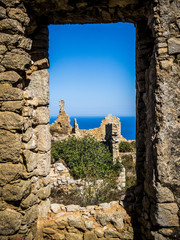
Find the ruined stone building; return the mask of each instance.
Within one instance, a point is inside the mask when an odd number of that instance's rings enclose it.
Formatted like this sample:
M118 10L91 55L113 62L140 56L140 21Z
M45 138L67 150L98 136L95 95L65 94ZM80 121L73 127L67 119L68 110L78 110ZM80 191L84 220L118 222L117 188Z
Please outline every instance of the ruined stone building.
M137 91L136 104L136 114L137 118L136 127L137 155L136 169L137 175L137 183L134 189L134 197L131 202L134 213L132 217L132 227L136 222L139 231L137 236L134 232L134 239L162 239L180 239L179 226L180 186L180 163L179 159L180 143L179 131L180 127L180 76L180 0L174 0L73 0L0 0L0 128L0 239L4 240L13 239L23 239L27 240L38 239L40 228L39 221L47 216L50 204L50 187L49 180L51 137L48 124L49 120L49 84L48 69L49 65L48 56L48 24L77 24L127 22L134 23L136 27L136 87ZM113 239L112 234L101 237L105 239ZM91 233L96 230L87 230ZM126 234L123 239L128 239Z

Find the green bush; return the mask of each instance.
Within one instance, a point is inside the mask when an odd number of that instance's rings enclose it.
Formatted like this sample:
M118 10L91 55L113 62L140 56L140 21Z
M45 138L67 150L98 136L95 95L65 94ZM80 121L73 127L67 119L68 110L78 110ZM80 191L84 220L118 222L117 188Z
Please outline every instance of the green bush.
M129 142L125 141L121 141L123 142L120 142L119 147L119 151L122 152L130 152L135 151L135 146L136 148L135 143L135 141Z
M55 161L59 159L63 159L66 164L69 168L72 176L77 179L79 178L84 179L99 179L112 178L118 175L121 169L121 164L117 163L113 164L112 156L109 150L106 145L89 136L86 136L82 138L75 138L73 135L66 140L62 141L57 141L52 144L52 150L51 148L52 156L52 160Z

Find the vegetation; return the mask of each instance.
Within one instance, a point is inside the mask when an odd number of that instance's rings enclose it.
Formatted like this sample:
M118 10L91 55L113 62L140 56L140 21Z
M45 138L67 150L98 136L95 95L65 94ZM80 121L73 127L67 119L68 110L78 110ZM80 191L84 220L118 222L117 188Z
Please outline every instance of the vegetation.
M52 144L52 150L51 148L52 156L53 160L63 159L70 170L71 175L75 178L88 179L103 179L111 177L118 175L121 169L121 165L119 163L113 164L112 156L109 150L106 145L89 136L86 136L82 138L75 138L73 135L66 140L62 141L57 141Z
M126 141L122 141L121 143L120 141L119 147L119 151L122 152L131 152L135 151L136 145L135 141L128 142Z
M111 153L106 145L89 136L82 138L75 138L73 135L66 140L53 142L51 151L52 153L52 161L56 161L62 159L69 169L72 176L76 179L84 179L85 183L82 188L74 188L70 193L66 193L59 189L55 189L51 192L51 196L53 199L53 201L65 204L80 204L83 206L94 204L98 204L104 202L108 202L114 200L118 200L122 192L117 188L116 178L119 174L123 166L118 162L114 165Z

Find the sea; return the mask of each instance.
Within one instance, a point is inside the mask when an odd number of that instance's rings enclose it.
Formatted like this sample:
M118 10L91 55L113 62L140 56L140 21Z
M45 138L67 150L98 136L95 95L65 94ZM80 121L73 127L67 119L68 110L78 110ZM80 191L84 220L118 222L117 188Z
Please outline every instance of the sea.
M128 140L135 140L136 136L136 117L132 116L133 117L129 117L119 116L121 124L121 135ZM79 126L79 129L83 129L86 130L100 127L101 121L106 117L104 116L98 116L100 117L94 116L77 116L79 117L71 116L73 117L70 117L72 127L74 123L74 119L75 117ZM52 124L57 118L58 117L50 117L50 124Z

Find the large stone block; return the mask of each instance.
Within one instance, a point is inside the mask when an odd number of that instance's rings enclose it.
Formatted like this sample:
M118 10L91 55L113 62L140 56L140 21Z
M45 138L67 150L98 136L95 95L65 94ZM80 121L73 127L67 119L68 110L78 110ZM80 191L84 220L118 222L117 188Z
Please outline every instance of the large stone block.
M7 82L14 83L20 80L22 80L22 78L19 74L14 71L8 71L0 73L0 81L3 82Z
M178 213L178 207L176 203L160 203L156 205L158 206L152 206L151 211L151 218L153 225L158 225L162 227L170 227L179 226L179 220L177 215Z
M25 70L29 68L31 64L31 58L29 54L23 50L21 49L14 49L10 52L7 52L4 57L1 63L4 67L11 70Z
M0 112L0 128L6 129L9 130L23 130L23 118L19 115L15 113L11 112Z
M27 210L26 211L24 215L22 220L22 224L26 224L28 225L35 221L38 217L38 206L37 204L33 206L29 209Z
M16 20L11 19L7 18L0 21L0 31L4 31L4 32L13 34L18 33L22 34L23 32L24 34L24 30L21 24L22 23L20 23Z
M37 169L35 170L37 173L37 175L46 176L48 175L50 171L50 167L51 157L50 152L49 152L42 154L38 154L38 162Z
M67 233L65 234L66 238L64 239L69 240L83 240L83 235L82 234L72 233Z
M50 209L50 200L48 199L45 201L41 201L41 202L38 206L39 212L38 210L39 214L38 217L40 218L38 219L45 218L46 218L48 213Z
M0 130L0 162L17 162L19 161L21 146L21 138L19 134L14 134L8 131L4 130Z
M37 166L37 155L38 157L37 153L35 153L29 150L24 150L23 152L25 160L26 166L28 172L32 172Z
M180 53L180 38L173 38L175 37L171 38L168 40L168 48L169 54L176 54Z
M22 100L23 96L22 94L23 92L21 89L12 87L11 85L7 84L1 84L0 87L0 100L6 101L7 99L8 101L15 100Z
M35 134L37 138L37 149L42 152L48 152L50 150L51 146L51 138L50 129L49 125L40 125L35 128Z
M19 113L22 109L24 102L22 101L6 101L2 103L1 108L2 111L8 111L15 112Z
M25 209L26 209L40 202L39 201L39 200L37 196L33 194L30 194L28 197L21 202L21 207Z
M29 181L20 181L19 183L11 184L9 184L4 187L3 186L3 191L2 196L3 194L3 199L6 201L19 201L23 198L27 197L30 192L31 182Z
M17 164L5 163L1 163L0 168L0 186L3 186L8 183L19 178L20 178L21 174L23 170L23 168L22 164Z
M49 122L50 116L50 112L48 107L38 107L35 111L34 109L33 116L33 124L37 125L42 124L48 124Z
M50 195L51 190L50 185L47 186L42 188L37 192L37 196L42 200L43 200L47 199Z
M22 219L22 215L14 210L8 209L4 211L0 211L0 235L11 235L18 231L21 225Z
M69 226L74 227L83 231L85 231L85 227L83 221L79 218L75 218L77 217L70 216L68 219Z
M20 22L25 24L26 25L28 24L30 20L26 12L25 12L20 8L11 8L8 12L8 16L12 19L18 20Z
M37 98L39 103L39 105L48 105L49 103L49 75L48 70L39 70L41 71L36 71L31 74L29 78L29 82L30 81L28 88L27 86L27 90L31 91L33 94L33 96Z

